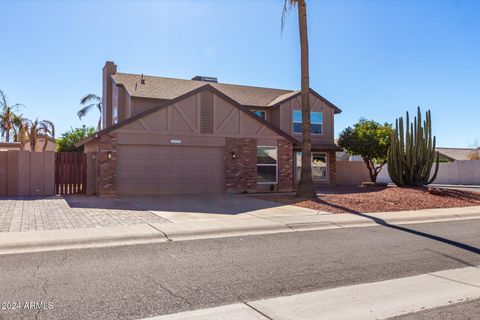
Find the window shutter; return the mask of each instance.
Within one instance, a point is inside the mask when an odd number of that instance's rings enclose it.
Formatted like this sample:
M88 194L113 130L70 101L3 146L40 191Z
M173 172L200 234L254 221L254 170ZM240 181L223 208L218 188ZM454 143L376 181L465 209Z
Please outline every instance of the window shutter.
M200 117L200 132L203 134L213 134L213 92L206 90L201 93Z

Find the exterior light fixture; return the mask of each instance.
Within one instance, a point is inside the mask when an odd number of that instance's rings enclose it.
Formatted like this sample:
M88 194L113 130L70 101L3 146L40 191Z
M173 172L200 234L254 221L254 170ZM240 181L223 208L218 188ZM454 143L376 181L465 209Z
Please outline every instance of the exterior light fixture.
M111 160L112 158L112 153L113 152L109 151L108 150L107 155L108 160Z
M236 153L235 152L231 152L231 157L232 159L236 159Z

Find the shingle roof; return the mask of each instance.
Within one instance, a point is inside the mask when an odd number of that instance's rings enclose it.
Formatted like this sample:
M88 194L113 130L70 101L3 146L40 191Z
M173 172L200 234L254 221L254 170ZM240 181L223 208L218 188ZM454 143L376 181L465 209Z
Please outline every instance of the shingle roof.
M144 75L145 84L140 84L142 75L137 74L117 73L111 76L116 83L125 87L130 96L134 97L170 100L200 87L207 83L203 81L169 78ZM277 104L299 93L299 91L277 89L239 85L208 82L212 86L240 104L244 106L263 107L269 107ZM336 106L325 100L327 102L339 112L340 110Z
M436 152L437 151L442 155L452 160L471 160L471 154L475 152L477 150L474 148L436 148Z

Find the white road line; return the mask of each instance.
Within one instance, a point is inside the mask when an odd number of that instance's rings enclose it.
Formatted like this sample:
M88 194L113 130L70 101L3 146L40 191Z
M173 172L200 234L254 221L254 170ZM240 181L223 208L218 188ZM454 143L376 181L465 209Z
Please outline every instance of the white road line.
M468 267L467 268L455 269L403 278L336 288L288 296L265 299L251 302L247 304L236 304L206 309L191 311L151 318L149 320L177 320L190 319L195 320L252 319L271 319L275 320L286 319L309 319L361 320L384 319L399 315L447 305L472 299L480 298L480 267Z

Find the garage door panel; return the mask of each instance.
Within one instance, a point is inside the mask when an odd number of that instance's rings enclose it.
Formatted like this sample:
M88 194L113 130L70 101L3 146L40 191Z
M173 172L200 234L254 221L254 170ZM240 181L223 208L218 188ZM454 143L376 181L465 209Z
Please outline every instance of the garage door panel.
M117 190L119 194L146 194L223 192L225 187L225 171L224 148L218 147L160 146L149 146L119 145L117 152Z

